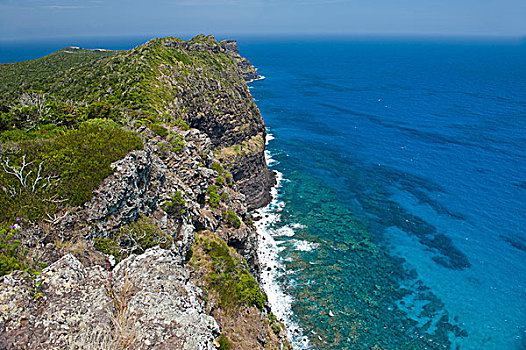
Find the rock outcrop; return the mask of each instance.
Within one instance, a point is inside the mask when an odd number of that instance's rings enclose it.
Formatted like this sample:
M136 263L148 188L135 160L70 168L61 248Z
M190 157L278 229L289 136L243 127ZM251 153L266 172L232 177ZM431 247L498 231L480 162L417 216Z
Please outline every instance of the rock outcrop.
M128 127L139 134L144 144L143 149L132 151L111 165L113 173L102 180L91 199L76 207L63 205L48 219L30 223L18 232L35 266L49 265L39 275L16 271L0 278L0 349L218 349L220 343L239 349L286 349L290 347L284 327L270 314L265 297L258 285L259 269L256 232L248 211L270 201L269 190L274 180L265 163L264 152L266 135L263 121L244 81L258 76L249 61L240 56L235 40L218 42L212 37L199 36L187 42L173 38L157 39L128 52L113 55L74 69L98 69L102 71L95 94L107 94L108 67L120 65L120 60L134 62L136 71L144 70L154 91L146 91L140 100L148 101L134 111L137 123ZM79 84L72 69L54 88L66 94L69 87ZM146 111L162 115L162 119L140 115ZM131 72L120 72L128 80Z
M234 60L242 74L243 78L247 81L251 81L258 78L257 69L251 64L249 60L243 57L239 53L239 49L236 40L224 40L220 42L221 46L232 59Z
M136 349L214 349L214 339L221 333L215 319L205 313L199 301L202 292L189 281L189 274L180 264L178 256L167 250L153 248L138 256L132 255L117 265L112 272L98 266L85 267L72 255L67 255L44 270L37 280L35 287L14 275L5 276L0 281L0 302L3 308L0 318L0 348L5 349L76 349L96 348L115 349L119 348Z
M157 107L174 116L180 116L187 121L189 125L207 134L211 139L217 158L222 161L226 158L225 164L239 186L239 190L246 195L247 208L254 209L270 203L270 189L274 183L273 174L268 171L264 156L266 131L262 117L245 82L258 78L256 70L246 58L240 56L236 41L232 40L217 41L211 36L201 36L199 42L182 42L178 40L163 39L162 45L181 54L192 55L202 53L213 55L225 61L220 75L214 66L206 66L193 70L186 70L183 74L179 65L165 65L160 70L158 81L176 93L172 93L165 99L167 102ZM181 74L186 77L181 80Z
M216 340L222 330L211 315L212 312L221 315L221 325L232 331L243 325L235 322L220 309L207 307L201 290L191 280L191 270L186 265L197 230L212 230L245 259L251 272L257 276L260 270L257 255L257 239L254 227L244 221L248 216L244 195L238 192L236 184L220 186L214 185L221 173L211 169L214 160L210 138L197 130L182 131L176 128L168 128L170 137L160 137L144 126L141 132L145 140L145 150L131 152L124 158L111 165L115 173L103 181L92 199L81 207L72 208L48 229L53 236L70 241L77 237L88 240L80 249L59 247L51 242L38 248L46 253L49 265L35 281L20 271L0 278L0 349L90 349L90 344L97 343L108 349L215 349ZM112 256L103 257L88 243L95 239L109 239L141 217L151 218L157 227L173 239L172 249L150 248L138 255L132 254L112 268ZM265 323L266 311L243 307L239 310L262 335L259 340L250 341L245 338L244 343L265 345L287 343L283 335L279 339ZM185 202L175 211L169 206L177 191ZM217 204L211 205L209 187L217 186L217 194L221 199ZM175 151L170 147L170 138L183 141ZM239 220L231 225L225 216L228 211ZM33 234L43 231L37 227L32 229ZM90 254L99 256L89 258Z

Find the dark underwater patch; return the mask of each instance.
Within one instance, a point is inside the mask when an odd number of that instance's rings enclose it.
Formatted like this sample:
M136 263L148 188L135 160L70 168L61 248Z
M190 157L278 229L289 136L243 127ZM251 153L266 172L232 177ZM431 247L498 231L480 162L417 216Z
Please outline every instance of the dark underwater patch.
M377 244L372 234L376 226L364 223L350 208L337 199L340 193L325 186L323 182L298 171L294 171L285 175L290 181L284 185L281 199L287 204L279 226L298 222L305 225L306 229L296 230L295 237L282 237L277 239L289 249L284 250L288 275L284 280L293 279L292 283L288 284L288 292L296 297L292 307L314 348L347 349L359 348L418 349L442 349L451 347L451 337L467 336L467 332L458 326L458 322L451 319L441 300L419 280L416 271L408 269L403 258L391 255ZM383 215L390 212L387 219L410 231L434 238L437 234L435 228L418 218L407 213L393 201L369 201L370 206L381 207L376 213ZM295 250L293 241L297 239L316 242L316 249L307 252ZM411 223L406 222L404 218L411 218ZM443 241L440 236L434 243Z
M500 235L499 237L504 241L513 247L519 250L526 252L526 238L516 235L512 237L508 236Z

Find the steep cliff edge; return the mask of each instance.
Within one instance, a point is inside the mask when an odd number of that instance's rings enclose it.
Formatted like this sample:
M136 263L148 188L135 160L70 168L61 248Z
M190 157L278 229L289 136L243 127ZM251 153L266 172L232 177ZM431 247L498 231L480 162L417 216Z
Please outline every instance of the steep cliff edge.
M213 36L201 35L187 41L176 38L154 39L129 51L102 51L67 48L38 60L6 65L0 71L0 80L7 82L0 87L0 105L9 105L20 96L20 91L39 90L62 100L89 103L96 101L106 101L126 112L126 118L151 117L171 124L180 117L191 126L207 134L212 141L219 160L225 158L227 167L247 199L247 205L251 209L265 205L270 201L269 190L273 183L273 175L269 173L264 160L264 142L266 134L263 120L245 82L257 77L257 72L249 61L239 55L236 41L232 40L217 42ZM244 146L248 143L254 146L248 149ZM224 151L229 157L221 157Z
M68 48L38 60L0 67L0 76L6 83L0 89L0 166L0 198L4 205L0 214L0 295L0 347L8 349L91 349L95 343L106 349L282 349L290 347L283 325L269 312L265 296L258 286L257 237L248 210L269 201L268 190L273 181L264 161L265 126L244 81L255 76L255 69L239 55L235 41L218 42L212 37L199 36L186 42L175 38L155 39L130 51L114 52Z

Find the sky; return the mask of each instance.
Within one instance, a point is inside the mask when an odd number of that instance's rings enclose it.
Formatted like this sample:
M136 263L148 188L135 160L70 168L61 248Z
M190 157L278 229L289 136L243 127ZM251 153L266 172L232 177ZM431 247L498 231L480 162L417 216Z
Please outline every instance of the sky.
M260 35L373 35L459 36L526 37L526 0L149 0L0 0L0 40L10 40L63 37L116 36L162 36L166 35L183 36L205 33L221 36Z

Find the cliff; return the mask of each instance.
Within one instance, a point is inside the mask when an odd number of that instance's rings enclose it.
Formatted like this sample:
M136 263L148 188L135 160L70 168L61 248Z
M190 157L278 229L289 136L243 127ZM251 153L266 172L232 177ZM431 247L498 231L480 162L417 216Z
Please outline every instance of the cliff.
M1 146L0 199L4 204L0 217L0 296L0 347L7 349L92 349L96 343L107 349L249 349L282 349L290 346L283 325L269 312L265 295L258 286L257 236L248 211L269 201L269 189L273 180L264 162L265 128L245 82L257 76L255 69L238 52L237 44L232 40L217 42L212 36L199 36L186 42L175 38L156 39L129 51L102 51L68 48L38 60L0 66L0 77L4 83L0 91L0 132Z

